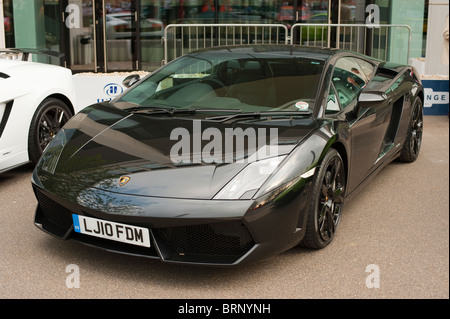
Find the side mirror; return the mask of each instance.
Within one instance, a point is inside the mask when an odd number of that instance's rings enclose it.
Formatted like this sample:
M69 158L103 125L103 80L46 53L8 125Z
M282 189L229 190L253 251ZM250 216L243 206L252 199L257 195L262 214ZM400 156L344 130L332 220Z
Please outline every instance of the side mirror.
M375 106L386 101L387 99L387 95L383 92L364 92L364 91L359 94L358 100L354 108L354 113L356 117L360 117L361 109Z
M375 103L384 102L387 98L386 94L383 92L364 92L364 91L359 95L358 102L359 103Z
M127 88L131 87L133 85L139 81L140 80L140 76L136 74L133 74L128 76L123 80L122 84Z

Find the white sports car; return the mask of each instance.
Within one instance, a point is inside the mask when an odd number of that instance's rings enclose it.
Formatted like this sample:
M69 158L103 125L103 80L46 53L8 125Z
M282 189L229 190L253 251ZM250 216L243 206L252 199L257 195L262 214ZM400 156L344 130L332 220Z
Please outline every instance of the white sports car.
M36 52L13 49L0 49L0 173L30 162L34 165L40 157L44 149L53 138L57 132L78 110L75 101L75 92L71 70L53 65L31 62L27 61L29 53L36 53ZM22 54L22 60L9 59L8 54Z

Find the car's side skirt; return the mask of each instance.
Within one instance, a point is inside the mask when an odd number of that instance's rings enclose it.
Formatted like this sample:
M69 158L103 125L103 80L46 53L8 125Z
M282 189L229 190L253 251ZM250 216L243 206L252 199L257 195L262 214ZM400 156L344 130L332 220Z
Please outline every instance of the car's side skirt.
M401 147L396 147L395 152L391 154L388 158L384 157L379 166L370 173L351 193L346 195L346 200L350 201L351 200L357 196L364 188L382 169L393 161L400 156Z

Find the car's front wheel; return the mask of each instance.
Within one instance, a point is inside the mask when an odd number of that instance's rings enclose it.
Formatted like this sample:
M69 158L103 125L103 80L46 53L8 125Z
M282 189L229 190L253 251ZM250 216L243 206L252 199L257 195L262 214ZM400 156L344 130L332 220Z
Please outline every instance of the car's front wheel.
M339 153L334 149L330 149L324 158L322 164L316 173L313 182L313 189L310 198L307 226L305 236L302 242L302 245L309 248L319 249L324 247L330 243L333 239L340 221L344 201L346 178L344 163Z
M29 158L32 164L36 164L42 154L45 147L49 144L56 134L73 115L68 106L61 100L54 98L47 98L40 104L36 110L30 125L28 145Z

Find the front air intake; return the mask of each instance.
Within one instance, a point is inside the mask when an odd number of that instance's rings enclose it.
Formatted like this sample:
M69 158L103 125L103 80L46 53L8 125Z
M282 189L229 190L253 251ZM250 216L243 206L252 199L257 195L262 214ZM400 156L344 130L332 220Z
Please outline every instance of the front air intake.
M39 204L37 210L36 218L36 222L40 224L44 230L50 232L59 237L65 237L69 230L71 230L73 224L72 217L72 211L59 204L46 195L39 189L37 187L33 187Z
M183 261L188 262L229 264L233 263L248 252L255 244L245 225L240 220L233 221L185 226L158 228L152 230L154 236L163 258L169 261Z

